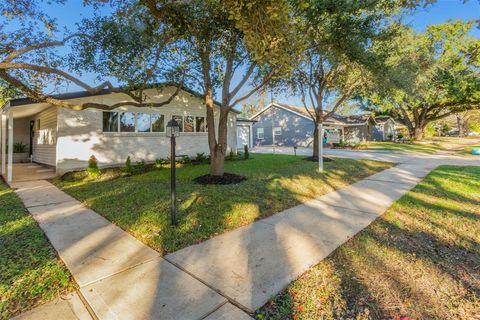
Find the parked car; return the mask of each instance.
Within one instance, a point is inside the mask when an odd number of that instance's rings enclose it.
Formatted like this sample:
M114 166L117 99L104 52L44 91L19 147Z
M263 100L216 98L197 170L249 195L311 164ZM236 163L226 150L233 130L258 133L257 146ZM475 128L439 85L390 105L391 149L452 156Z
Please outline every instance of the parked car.
M471 131L466 134L469 136L480 136L480 133L475 131Z
M459 136L459 131L458 129L454 129L449 131L446 133L446 136Z

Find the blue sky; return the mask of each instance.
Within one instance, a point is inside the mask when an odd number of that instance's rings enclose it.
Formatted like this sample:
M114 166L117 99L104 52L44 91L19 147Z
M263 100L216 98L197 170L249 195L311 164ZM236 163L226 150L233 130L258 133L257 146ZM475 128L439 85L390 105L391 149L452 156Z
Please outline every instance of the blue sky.
M460 0L438 0L438 2L425 8L420 8L416 10L414 14L405 17L404 22L410 25L415 29L421 32L425 30L427 25L441 23L451 19L476 20L480 20L480 0L471 0L464 3ZM82 0L67 0L66 5L44 5L47 12L53 17L57 18L59 26L71 27L83 18L92 16L95 10L91 7L85 7ZM288 103L300 105L301 103L299 97L289 96L276 96L276 100ZM471 32L476 37L480 38L480 29L477 28ZM87 75L82 78L91 83L91 76ZM77 90L79 89L71 86L71 90ZM252 102L256 102L256 98L251 98ZM106 8L101 11L106 11Z

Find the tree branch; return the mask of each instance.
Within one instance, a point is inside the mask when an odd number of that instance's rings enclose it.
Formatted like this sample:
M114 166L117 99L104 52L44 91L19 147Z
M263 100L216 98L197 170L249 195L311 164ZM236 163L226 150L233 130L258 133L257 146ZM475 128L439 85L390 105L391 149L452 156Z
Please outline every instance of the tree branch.
M234 102L230 104L229 109L233 108L236 104L246 99L247 99L256 92L262 88L270 81L274 74L276 70L274 69L272 69L269 73L262 81L259 85L255 87L246 94L235 100Z
M19 49L12 52L2 61L6 63L7 63L12 61L19 56L34 50L42 49L51 47L64 45L66 42L74 37L79 36L88 36L84 34L75 33L66 37L62 40L54 41L48 41L36 44Z
M251 76L256 66L256 63L251 63L245 74L241 80L235 87L230 94L230 97L235 97L248 80Z

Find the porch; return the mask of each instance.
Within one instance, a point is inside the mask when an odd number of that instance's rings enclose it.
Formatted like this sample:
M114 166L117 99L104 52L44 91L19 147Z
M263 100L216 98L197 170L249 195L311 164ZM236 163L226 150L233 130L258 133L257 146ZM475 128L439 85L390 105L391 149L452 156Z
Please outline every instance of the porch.
M52 178L56 176L56 173L54 168L47 166L34 163L14 163L12 167L13 179L10 183L38 180L43 180Z
M26 104L24 99L17 99L6 103L0 110L0 150L1 174L8 183L20 181L24 181L50 178L55 175L56 127L56 109L52 108L46 104Z

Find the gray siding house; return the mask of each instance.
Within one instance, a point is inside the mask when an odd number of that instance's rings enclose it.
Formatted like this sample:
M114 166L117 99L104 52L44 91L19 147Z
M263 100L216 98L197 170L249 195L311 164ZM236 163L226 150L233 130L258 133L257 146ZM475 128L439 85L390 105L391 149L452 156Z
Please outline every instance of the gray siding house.
M373 134L373 139L376 141L382 141L395 140L397 135L397 125L396 123L391 117L387 116L379 116L374 119L377 123L377 124L374 129Z
M309 147L313 142L314 122L305 108L273 102L248 119L255 122L251 122L251 133L253 146L292 146ZM327 138L327 144L343 141L350 142L359 142L372 140L373 133L376 123L374 118L370 115L365 115L343 116L335 114L324 122L324 128Z

